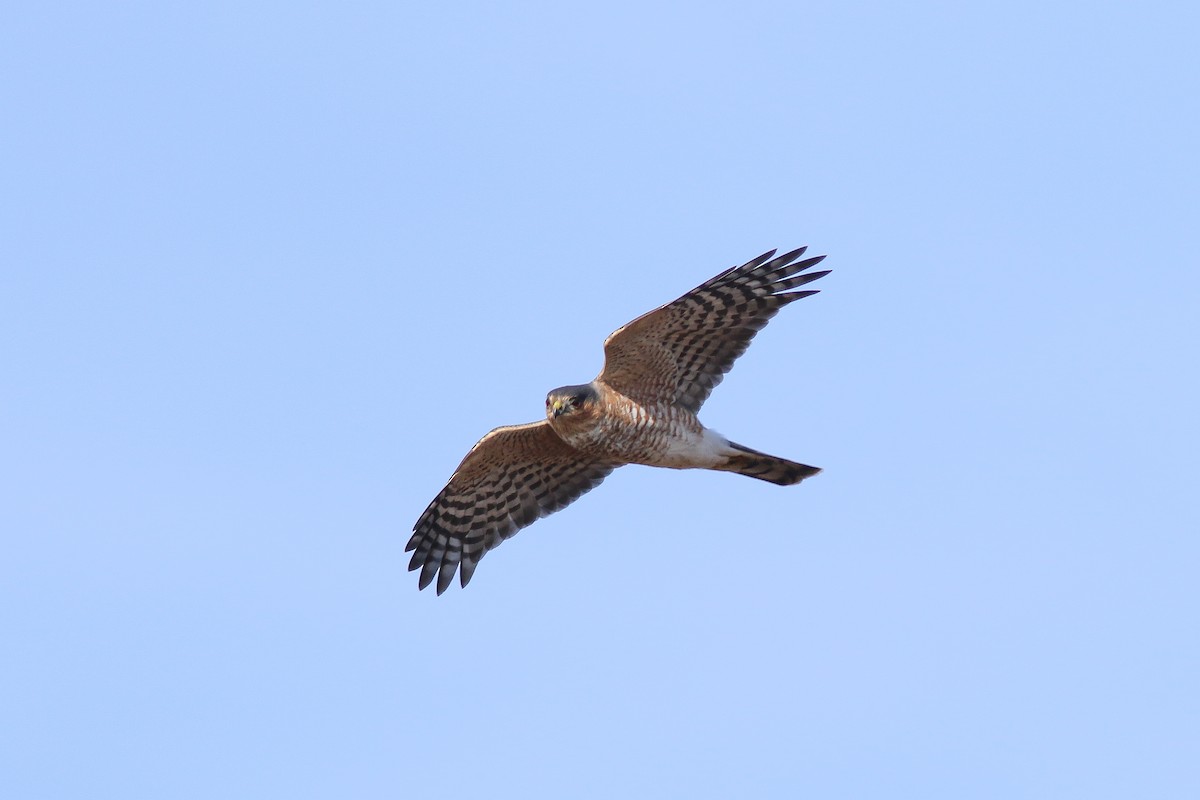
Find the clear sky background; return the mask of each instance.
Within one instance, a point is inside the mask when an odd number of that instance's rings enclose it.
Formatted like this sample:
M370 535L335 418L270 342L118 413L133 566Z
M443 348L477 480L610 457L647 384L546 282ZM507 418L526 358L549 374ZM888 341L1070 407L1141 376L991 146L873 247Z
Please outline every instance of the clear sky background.
M1200 517L1197 512L1200 142L1197 11L1189 3L1004 3L11 3L0 16L0 638L0 796L11 798L1200 797ZM402 550L414 521L471 445L492 427L539 419L547 389L588 380L602 367L601 340L627 320L768 249L806 245L829 256L821 294L790 307L763 332L702 411L704 422L740 442L826 468L819 477L786 489L728 474L625 468L576 504L523 532L484 559L469 589L419 593Z

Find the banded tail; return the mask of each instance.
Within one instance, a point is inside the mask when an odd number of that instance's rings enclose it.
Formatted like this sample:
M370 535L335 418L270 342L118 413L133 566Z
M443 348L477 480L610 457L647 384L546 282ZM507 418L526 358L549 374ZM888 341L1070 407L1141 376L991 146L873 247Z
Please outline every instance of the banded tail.
M728 446L737 452L727 457L724 463L714 469L733 472L780 485L793 485L820 472L821 469L763 453L729 441Z

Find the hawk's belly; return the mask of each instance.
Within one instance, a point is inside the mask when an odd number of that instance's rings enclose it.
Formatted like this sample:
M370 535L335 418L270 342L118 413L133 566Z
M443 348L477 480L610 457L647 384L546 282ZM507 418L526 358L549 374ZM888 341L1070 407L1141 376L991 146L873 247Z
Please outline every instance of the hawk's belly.
M575 430L560 431L560 435L571 445L586 452L623 462L673 468L710 468L725 461L727 441L722 436L704 428L693 414L676 406L661 410L638 404L624 397L606 403L603 411Z

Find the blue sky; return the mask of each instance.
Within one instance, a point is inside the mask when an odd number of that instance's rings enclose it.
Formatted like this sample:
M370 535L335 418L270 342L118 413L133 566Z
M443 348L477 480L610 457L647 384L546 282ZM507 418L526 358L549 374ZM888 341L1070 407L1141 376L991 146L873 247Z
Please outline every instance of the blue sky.
M1200 664L1196 479L1198 166L1197 12L1183 4L1148 3L326 4L135 3L10 6L0 26L0 492L0 637L0 795L17 798L406 797L1182 797L1200 794ZM601 340L625 321L768 249L804 245L829 256L821 294L790 307L765 330L703 409L702 420L735 440L826 469L799 487L782 488L728 474L623 468L596 491L491 552L466 591L419 592L402 550L412 524L472 443L492 427L538 419L546 389L588 380L602 367Z

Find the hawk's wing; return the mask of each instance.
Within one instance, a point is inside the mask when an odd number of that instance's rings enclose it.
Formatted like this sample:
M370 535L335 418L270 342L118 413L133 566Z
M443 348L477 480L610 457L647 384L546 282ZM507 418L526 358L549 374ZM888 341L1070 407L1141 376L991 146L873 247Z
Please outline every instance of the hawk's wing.
M731 268L675 300L636 319L611 334L605 342L605 366L597 378L622 393L643 402L669 402L696 412L738 357L744 353L753 337L783 306L817 291L789 291L826 275L828 271L799 274L820 262L824 256L797 261L806 248L800 248L772 260L773 250L741 266Z
M405 549L414 552L408 570L421 569L418 588L425 589L437 574L437 594L443 593L459 569L461 586L467 586L480 559L492 548L538 518L561 509L597 485L619 464L594 460L564 442L545 420L535 423L497 428L486 435L472 448L447 483L422 514Z

